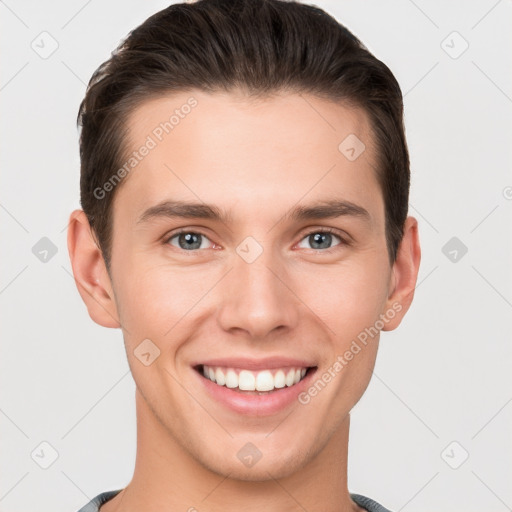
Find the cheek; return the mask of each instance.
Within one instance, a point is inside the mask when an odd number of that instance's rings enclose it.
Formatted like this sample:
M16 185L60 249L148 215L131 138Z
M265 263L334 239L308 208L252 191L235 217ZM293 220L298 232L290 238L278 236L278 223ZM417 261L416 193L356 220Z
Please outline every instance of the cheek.
M217 276L207 272L197 272L193 267L187 268L178 268L163 264L150 266L146 264L132 264L125 268L124 276L120 276L117 294L120 318L123 325L129 333L129 337L133 343L138 339L148 338L167 342L171 340L173 331L180 328L180 323L193 308L200 302L206 291L213 287L218 280Z
M223 266L171 265L167 262L153 261L144 253L133 253L128 258L113 260L113 266L118 272L115 278L116 298L121 322L125 330L126 341L132 345L148 338L163 346L172 342L191 320L197 323L212 305L207 296L208 291L225 284L220 282L225 271ZM338 265L307 264L305 268L289 268L287 274L292 289L297 290L297 294L308 310L325 322L331 333L342 340L349 340L367 327L374 324L380 313L387 297L387 288L390 269L385 265L387 259L378 257L376 249L361 252ZM215 294L216 300L223 300L218 287ZM122 251L117 254L131 254ZM290 297L295 303L297 298Z
M362 262L356 265L346 265L331 269L328 273L323 270L311 274L307 281L303 281L300 285L300 295L304 301L327 325L331 329L331 333L343 341L349 341L367 327L374 324L383 308L388 294L388 288L389 270L383 265L374 265Z
M146 399L156 408L159 397L155 390L166 389L173 394L173 378L166 370L174 374L173 361L182 344L186 342L194 331L190 324L191 319L196 322L201 299L216 280L203 273L200 277L191 270L171 268L167 265L148 266L147 264L125 266L123 275L119 274L118 284L116 292L123 331L126 353L133 376ZM149 361L145 357L149 353ZM211 278L212 284L207 284Z

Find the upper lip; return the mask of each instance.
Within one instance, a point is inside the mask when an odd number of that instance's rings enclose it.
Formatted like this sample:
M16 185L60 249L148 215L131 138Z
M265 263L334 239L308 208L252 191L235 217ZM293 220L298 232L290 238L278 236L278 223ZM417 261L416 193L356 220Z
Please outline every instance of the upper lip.
M192 366L195 367L202 365L213 367L218 367L239 368L251 370L258 370L290 367L299 368L306 368L316 366L310 361L286 357L270 357L258 359L243 357L237 357L235 358L219 358L211 359L194 363Z

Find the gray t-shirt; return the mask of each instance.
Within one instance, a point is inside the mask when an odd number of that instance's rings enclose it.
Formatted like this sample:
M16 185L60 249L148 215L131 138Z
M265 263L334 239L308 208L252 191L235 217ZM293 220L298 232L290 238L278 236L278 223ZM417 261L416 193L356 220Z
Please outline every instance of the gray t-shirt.
M99 512L100 507L119 493L122 489L104 492L98 495L77 512ZM369 512L391 512L389 510L370 498L363 496L364 495L350 493L352 500L360 506L367 510Z

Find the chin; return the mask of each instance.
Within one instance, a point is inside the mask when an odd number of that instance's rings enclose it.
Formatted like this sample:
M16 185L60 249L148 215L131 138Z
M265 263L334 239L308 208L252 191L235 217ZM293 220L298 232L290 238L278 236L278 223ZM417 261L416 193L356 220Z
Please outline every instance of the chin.
M223 477L228 477L233 480L252 482L260 481L261 482L284 478L288 477L299 470L308 463L311 454L298 446L289 446L287 451L283 454L283 450L272 450L271 454L262 449L258 456L250 445L244 453L244 448L238 449L233 453L233 457L228 460L222 460L220 455L212 454L208 460L198 460L201 464L211 471ZM243 462L245 453L251 453L260 459L253 461ZM222 451L225 455L228 449ZM212 465L212 460L218 463Z

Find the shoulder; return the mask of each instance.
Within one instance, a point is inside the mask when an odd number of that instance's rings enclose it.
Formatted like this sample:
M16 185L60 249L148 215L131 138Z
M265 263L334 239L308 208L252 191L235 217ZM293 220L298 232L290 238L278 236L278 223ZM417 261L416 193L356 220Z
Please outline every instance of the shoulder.
M105 503L116 496L122 489L117 490L108 491L101 493L94 498L88 503L77 512L99 512L99 508Z
M358 494L350 493L352 500L358 505L365 509L369 512L392 512L386 508L382 505L374 500L368 497Z

